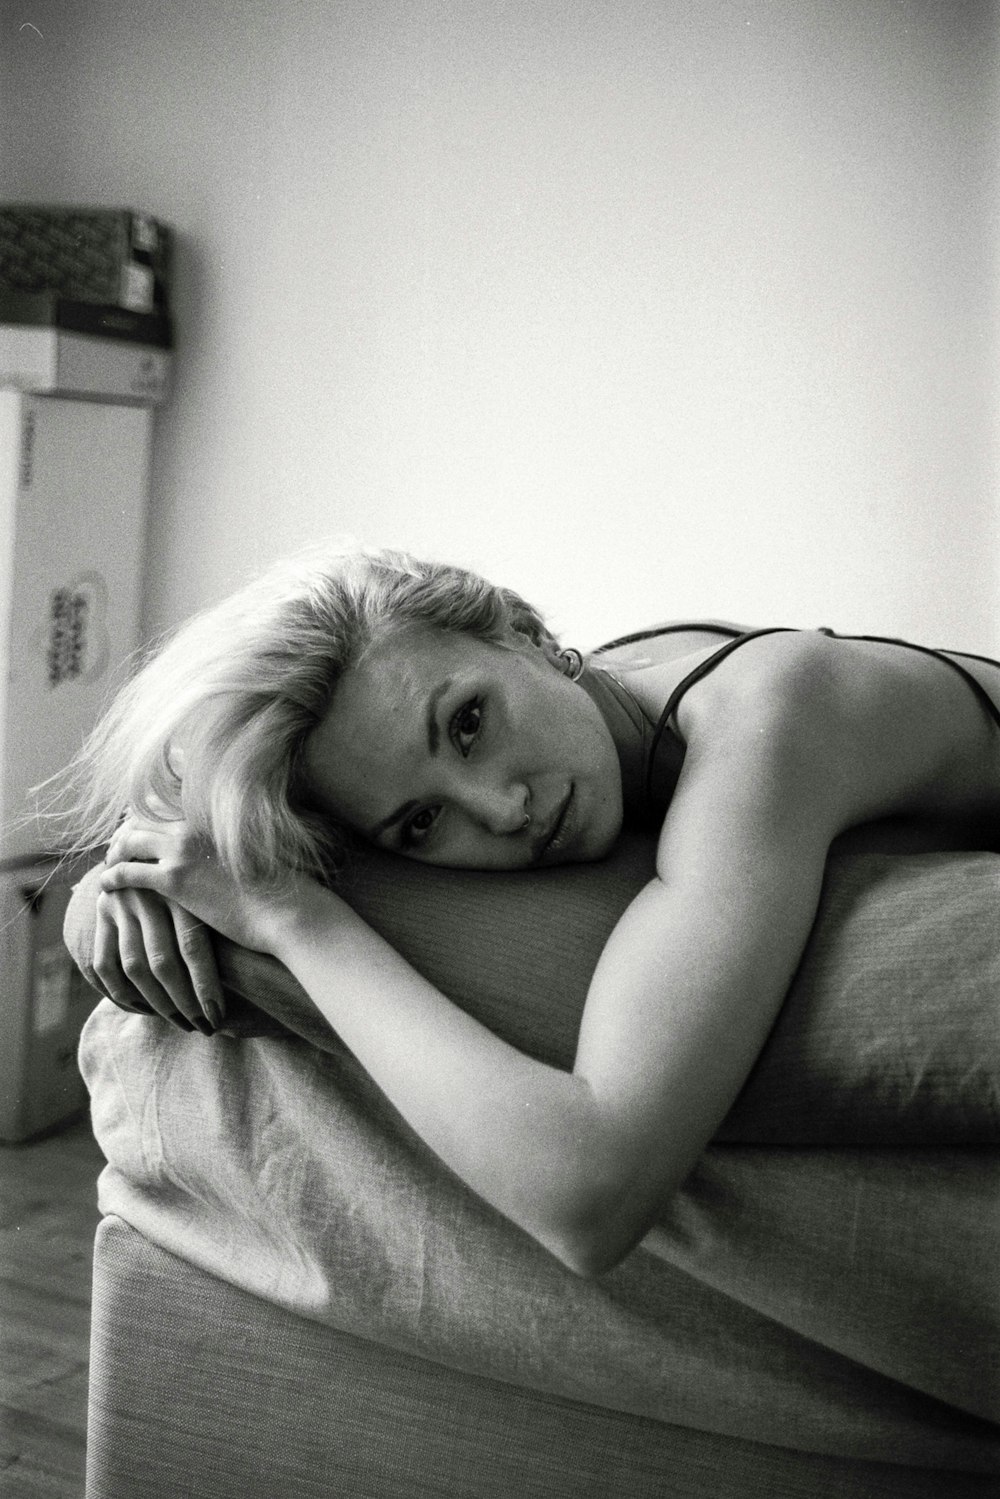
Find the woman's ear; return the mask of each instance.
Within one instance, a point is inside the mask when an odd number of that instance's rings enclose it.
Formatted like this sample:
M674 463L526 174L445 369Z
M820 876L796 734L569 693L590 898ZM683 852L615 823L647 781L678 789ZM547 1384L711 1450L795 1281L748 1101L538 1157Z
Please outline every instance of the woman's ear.
M552 637L544 636L537 642L537 647L545 658L547 662L561 672L564 672L564 667L561 650L557 642Z
M559 651L559 657L565 675L572 681L576 681L582 673L584 664L582 654L575 647L565 647Z
M583 658L581 652L572 647L560 647L558 641L542 626L537 624L531 629L515 629L514 634L517 649L525 650L531 653L539 651L547 662L560 674L576 681L583 671Z
M555 640L550 637L544 637L538 645L548 662L561 674L574 681L578 679L583 669L583 659L581 653L573 647L561 648Z

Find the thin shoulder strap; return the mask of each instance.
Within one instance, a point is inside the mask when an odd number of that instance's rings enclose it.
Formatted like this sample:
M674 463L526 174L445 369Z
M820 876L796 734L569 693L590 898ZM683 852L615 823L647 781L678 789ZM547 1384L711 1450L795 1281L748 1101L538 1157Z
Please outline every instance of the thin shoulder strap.
M736 635L690 672L673 691L660 715L653 734L646 770L645 795L649 796L658 747L670 720L688 689L706 676L731 653L750 640L777 633L798 633L790 627L772 627ZM819 632L832 638L894 645L919 652L947 665L965 681L995 724L1000 728L1000 708L976 677L949 654L940 649L923 646L894 637L866 635L842 635L825 626ZM966 652L953 653L994 666L1000 665L991 658Z
M592 654L597 655L620 647L671 634L696 631L726 636L726 643L692 670L674 689L660 715L652 735L644 776L644 794L649 800L658 749L669 722L688 689L712 672L728 655L750 640L777 633L798 633L793 627L771 627L741 633L726 625L695 621L658 627L617 638L598 647ZM992 658L969 652L946 652L942 649L923 646L900 638L871 635L843 635L826 626L818 631L832 638L893 645L920 652L947 665L965 681L995 724L1000 728L1000 708L976 677L953 657L958 656L997 667L1000 663Z
M598 655L620 647L671 634L693 632L722 635L728 638L740 636L741 632L729 626L710 622L682 622L653 628L616 638L595 648L590 654Z
M710 656L700 663L675 687L659 717L652 738L646 766L644 792L647 802L651 799L653 772L660 743L671 718L688 689L711 673L718 664L742 645L753 639L778 633L794 632L791 627L769 627L731 636L728 641ZM660 632L652 631L636 638L643 639ZM718 634L722 632L720 627L716 627Z
M970 660L977 660L989 665L996 666L1000 664L988 657L966 652L947 653L941 649L928 647L892 637L864 635L839 636L828 630L823 632L838 638L874 643L898 645L928 655L952 668L967 683L995 723L1000 727L1000 708L976 677L957 661L953 659L953 655L959 655Z

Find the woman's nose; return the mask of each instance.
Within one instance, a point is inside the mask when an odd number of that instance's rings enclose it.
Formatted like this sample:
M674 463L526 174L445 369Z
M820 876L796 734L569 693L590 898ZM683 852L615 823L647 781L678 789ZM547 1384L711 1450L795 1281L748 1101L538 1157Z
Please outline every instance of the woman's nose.
M507 787L480 787L470 795L468 809L473 818L494 835L503 836L521 831L527 825L529 793L526 785L514 783Z

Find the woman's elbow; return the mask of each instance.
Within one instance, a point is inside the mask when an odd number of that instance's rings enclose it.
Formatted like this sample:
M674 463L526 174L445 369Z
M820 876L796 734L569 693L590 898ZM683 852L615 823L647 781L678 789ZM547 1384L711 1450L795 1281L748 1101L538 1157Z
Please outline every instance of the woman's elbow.
M627 1256L632 1246L622 1248L599 1241L577 1239L565 1240L554 1247L553 1251L564 1266L576 1276L584 1280L595 1280L615 1269Z
M532 1207L522 1224L572 1273L584 1279L595 1279L613 1270L630 1254L655 1224L665 1204L680 1185L691 1165L662 1147L638 1140L634 1130L592 1115L585 1121L589 1127L574 1130L549 1159L551 1168L536 1183Z
M544 1237L545 1246L575 1275L586 1280L596 1279L615 1269L643 1239L655 1222L663 1199L622 1202L621 1194L600 1202L589 1201L581 1212L559 1225Z

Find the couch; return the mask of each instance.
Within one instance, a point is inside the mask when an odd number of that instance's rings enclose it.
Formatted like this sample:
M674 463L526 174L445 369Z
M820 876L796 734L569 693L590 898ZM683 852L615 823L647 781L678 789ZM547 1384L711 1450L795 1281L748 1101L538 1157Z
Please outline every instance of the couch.
M80 1043L95 1132L105 1154L95 1266L88 1470L88 1499L323 1495L354 1496L492 1495L859 1496L988 1495L1000 1489L1000 1192L999 859L994 853L839 853L831 859L814 934L773 1032L724 1126L645 1241L609 1275L582 1281L474 1197L414 1137L279 964L220 940L216 946L227 994L227 1029L211 1039L98 1003ZM569 1065L587 980L610 926L652 870L653 840L633 833L602 864L509 876L425 869L374 851L355 860L341 893L442 989L513 1043L557 1065ZM89 980L96 872L78 885L67 917L66 941Z

